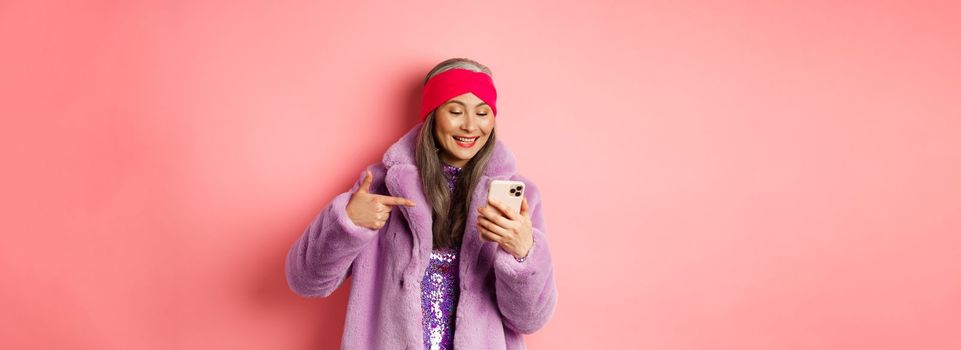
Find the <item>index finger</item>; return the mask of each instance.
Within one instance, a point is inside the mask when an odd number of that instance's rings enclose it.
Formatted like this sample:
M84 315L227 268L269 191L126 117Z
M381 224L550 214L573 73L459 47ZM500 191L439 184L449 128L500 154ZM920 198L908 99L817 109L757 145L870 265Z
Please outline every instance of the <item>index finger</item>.
M381 195L375 195L375 197L381 204L390 205L397 205L414 206L415 204L413 201L405 198L389 196Z
M518 220L518 214L514 213L508 206L500 202L493 199L489 199L489 203L503 213L503 215L511 220Z

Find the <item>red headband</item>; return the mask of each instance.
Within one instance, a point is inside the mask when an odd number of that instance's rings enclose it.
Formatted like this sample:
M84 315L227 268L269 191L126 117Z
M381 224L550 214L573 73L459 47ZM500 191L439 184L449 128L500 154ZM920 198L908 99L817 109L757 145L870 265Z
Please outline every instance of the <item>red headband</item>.
M429 113L452 98L468 92L472 93L489 105L496 117L496 92L491 77L484 73L457 68L448 70L433 76L425 85L422 97L421 116L424 121Z

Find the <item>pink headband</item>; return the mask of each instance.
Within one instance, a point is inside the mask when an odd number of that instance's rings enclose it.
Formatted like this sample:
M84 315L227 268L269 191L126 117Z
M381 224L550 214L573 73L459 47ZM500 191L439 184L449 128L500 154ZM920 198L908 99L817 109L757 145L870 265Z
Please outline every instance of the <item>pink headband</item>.
M496 92L491 77L484 73L457 68L448 70L433 76L425 85L422 96L421 116L424 121L429 113L452 98L468 92L472 93L489 105L495 117L497 113L496 106Z

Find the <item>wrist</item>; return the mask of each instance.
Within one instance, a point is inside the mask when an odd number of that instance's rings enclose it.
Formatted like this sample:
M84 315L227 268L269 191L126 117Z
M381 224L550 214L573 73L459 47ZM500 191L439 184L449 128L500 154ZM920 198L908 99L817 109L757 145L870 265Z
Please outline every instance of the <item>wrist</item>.
M519 262L523 262L528 258L536 243L532 238L530 246L528 247L526 251L522 256L518 256L516 255L514 256L515 260Z

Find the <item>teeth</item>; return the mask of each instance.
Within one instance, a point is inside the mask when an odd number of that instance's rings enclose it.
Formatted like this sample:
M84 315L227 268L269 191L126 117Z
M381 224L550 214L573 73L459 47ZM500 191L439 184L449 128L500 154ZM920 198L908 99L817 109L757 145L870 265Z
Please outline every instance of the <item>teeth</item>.
M478 138L467 138L453 137L457 140L463 142L472 142L476 140Z

